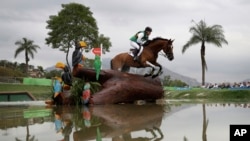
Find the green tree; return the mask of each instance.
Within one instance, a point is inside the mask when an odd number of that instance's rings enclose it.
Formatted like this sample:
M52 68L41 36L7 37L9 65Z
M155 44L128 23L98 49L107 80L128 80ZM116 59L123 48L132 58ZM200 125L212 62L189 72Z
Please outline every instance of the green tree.
M189 86L184 82L183 82L180 80L172 80L170 75L166 75L168 76L164 76L163 81L163 85L166 86L176 87L180 87Z
M44 70L42 66L37 66L38 70L42 72L44 72Z
M110 43L110 38L106 37L102 34L101 33L97 40L97 42L100 47L101 44L103 48L102 49L102 53L103 53L106 54L104 53L111 51L109 49L112 45L111 41Z
M27 72L26 71L26 64L25 63L21 63L18 68L18 70L19 70L23 73Z
M45 78L50 79L56 76L60 77L63 72L62 70L55 70L57 69L50 71L49 72L45 72Z
M207 70L207 66L205 58L205 43L210 43L215 45L218 47L222 47L222 43L228 44L228 43L225 38L224 33L224 32L221 25L206 26L208 25L202 20L198 23L196 23L193 21L195 24L194 26L190 27L189 31L193 34L187 43L183 46L182 51L183 54L189 47L198 43L201 43L201 48L200 52L201 56L202 74L202 85L206 84L205 83L205 70Z
M91 48L98 46L103 43L103 48L104 52L109 50L110 45L111 47L111 43L109 42L109 38L105 37L101 34L99 38L98 35L98 28L96 22L97 21L93 18L92 13L89 8L83 5L75 3L71 3L67 4L62 4L62 8L64 8L57 14L59 15L54 15L50 16L48 21L47 22L47 27L50 31L48 33L49 37L44 40L46 40L46 44L51 45L52 45L52 48L57 49L66 53L66 59L68 66L70 66L68 60L69 52L70 48L72 48L76 46L79 41L84 41L87 43L88 47L89 48L84 51L90 51Z
M171 82L169 86L176 87L182 87L189 86L184 82L183 82L180 80L171 80Z
M8 67L9 61L7 60L1 60L0 63L0 65L4 67L4 68L7 67Z
M166 86L170 86L171 80L171 76L169 75L165 76L164 75L163 81L163 85Z
M19 47L16 49L14 57L16 58L21 52L24 52L25 54L25 61L26 67L25 71L27 75L28 74L28 70L29 64L28 64L30 60L29 56L31 56L31 58L34 58L34 52L37 52L37 48L41 48L37 45L35 45L33 40L30 40L26 38L22 38L22 40L16 41L15 44L16 45Z

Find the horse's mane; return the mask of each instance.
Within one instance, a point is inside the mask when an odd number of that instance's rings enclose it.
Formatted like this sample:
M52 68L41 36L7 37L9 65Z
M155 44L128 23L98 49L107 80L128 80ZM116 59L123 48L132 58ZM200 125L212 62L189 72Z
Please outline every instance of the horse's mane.
M164 40L168 41L169 40L161 37L156 37L151 40L148 40L147 42L143 44L144 47L152 43L153 43L158 40Z

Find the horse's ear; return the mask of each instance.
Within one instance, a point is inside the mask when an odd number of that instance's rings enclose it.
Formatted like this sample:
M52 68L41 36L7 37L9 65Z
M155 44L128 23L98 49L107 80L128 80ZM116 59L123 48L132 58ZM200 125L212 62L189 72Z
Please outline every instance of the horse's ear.
M175 39L172 40L170 37L169 41L173 42Z
M169 39L170 42L173 42L174 40L175 39L171 40L173 39Z

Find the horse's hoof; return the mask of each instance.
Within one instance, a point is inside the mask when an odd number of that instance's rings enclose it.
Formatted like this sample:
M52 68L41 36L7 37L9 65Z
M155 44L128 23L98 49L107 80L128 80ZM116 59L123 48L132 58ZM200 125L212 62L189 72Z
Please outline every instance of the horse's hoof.
M157 73L156 75L152 75L152 78L154 78L158 76Z
M158 74L152 75L152 78L154 78L161 75L162 73L163 75L163 71L159 72Z
M145 74L144 77L148 77L152 75L151 74Z

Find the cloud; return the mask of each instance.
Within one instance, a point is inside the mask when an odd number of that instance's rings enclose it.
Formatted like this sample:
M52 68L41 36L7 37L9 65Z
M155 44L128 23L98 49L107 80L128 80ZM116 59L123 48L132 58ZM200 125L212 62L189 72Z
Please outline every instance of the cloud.
M208 66L208 70L206 73L206 80L211 82L234 81L237 82L249 78L250 74L250 66L248 65L250 46L250 19L248 14L250 10L250 1L246 0L227 0L223 1L211 0L182 0L174 1L158 0L154 1L132 0L121 1L113 0L107 0L103 1L97 0L78 0L74 1L68 0L53 1L49 0L40 1L26 0L12 0L10 1L1 1L0 8L0 44L2 50L0 54L0 60L4 59L13 61L24 62L24 58L21 54L15 60L14 53L16 48L14 42L25 37L32 40L42 48L39 51L31 61L30 63L34 65L43 65L45 68L53 65L58 61L65 61L65 54L57 50L52 49L45 44L45 39L47 36L46 22L50 15L56 15L62 9L61 4L66 4L72 2L80 3L90 8L97 22L100 32L111 39L113 45L109 53L105 54L104 57L112 57L121 52L129 51L129 38L139 30L143 30L145 26L150 26L154 29L150 37L162 36L160 37L175 39L174 46L175 59L171 63L161 56L158 61L171 70L196 79L199 81L201 80L200 44L190 47L183 55L181 52L182 46L188 41L191 36L189 32L189 27L193 26L192 20L198 22L203 19L208 25L221 24L225 32L225 36L229 44L219 48L213 45L206 44L206 58ZM91 53L85 55L92 57Z

